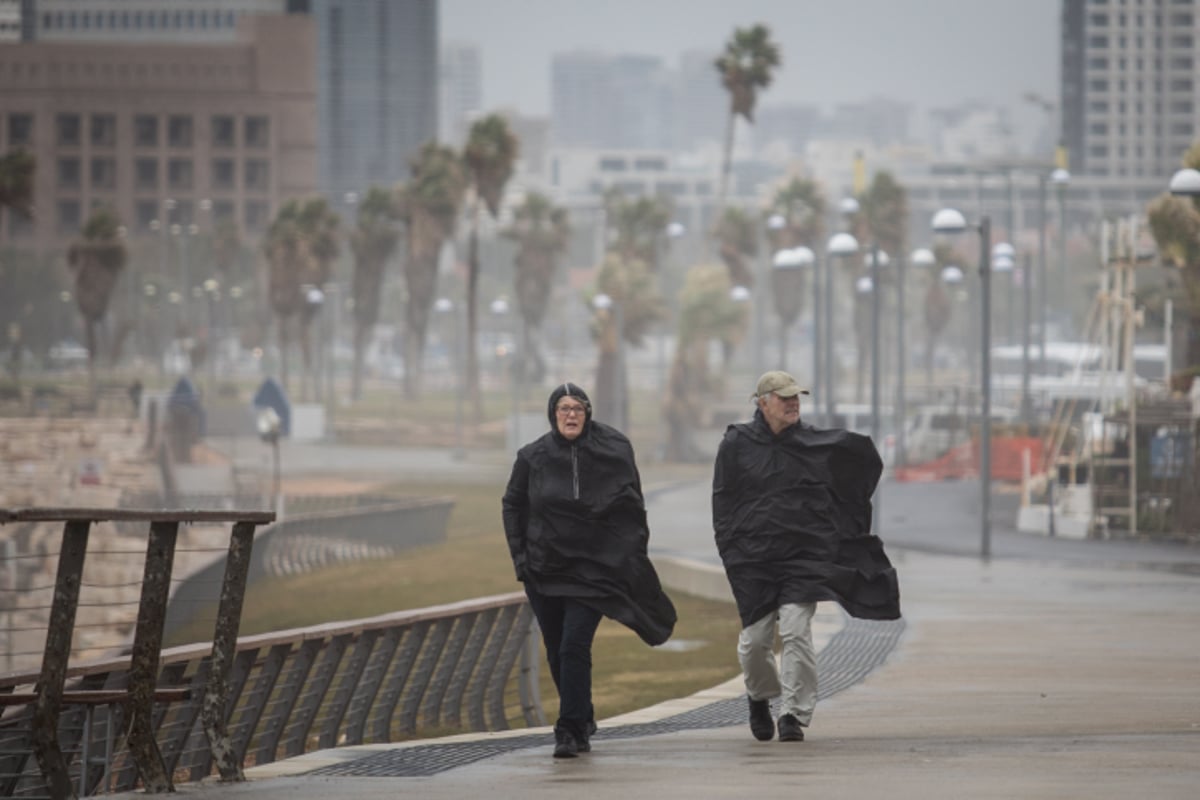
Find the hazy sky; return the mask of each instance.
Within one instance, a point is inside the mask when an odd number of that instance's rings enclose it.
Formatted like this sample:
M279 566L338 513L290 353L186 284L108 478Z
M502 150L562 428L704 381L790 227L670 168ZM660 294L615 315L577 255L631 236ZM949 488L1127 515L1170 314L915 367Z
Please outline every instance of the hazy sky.
M657 54L674 67L681 52L696 48L719 49L735 27L766 23L781 46L783 63L774 84L760 97L762 105L789 102L831 105L840 101L861 101L880 94L926 108L975 98L1020 107L1025 91L1035 91L1052 100L1058 97L1059 1L1050 0L441 0L442 39L478 43L482 49L486 107L514 106L529 114L549 111L549 66L552 53L584 48L611 53ZM1038 112L1028 107L1020 114L1036 117Z

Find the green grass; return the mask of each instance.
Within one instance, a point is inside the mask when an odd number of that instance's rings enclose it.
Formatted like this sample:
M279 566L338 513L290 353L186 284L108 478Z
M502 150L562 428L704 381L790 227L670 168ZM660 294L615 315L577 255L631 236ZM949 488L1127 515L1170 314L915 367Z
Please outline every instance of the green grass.
M245 635L363 617L516 591L522 587L515 579L500 523L500 487L495 485L424 485L392 485L388 490L423 496L448 495L457 500L444 544L409 550L393 558L345 564L313 573L261 581L249 588L244 606L241 633ZM649 648L631 630L605 619L598 632L593 653L594 667L593 694L598 716L609 717L710 688L739 673L734 646L741 626L733 605L672 592L679 616L673 639L688 642L692 649ZM209 639L212 623L212 612L171 635L168 645ZM557 706L557 698L544 660L541 669L543 708L552 720Z

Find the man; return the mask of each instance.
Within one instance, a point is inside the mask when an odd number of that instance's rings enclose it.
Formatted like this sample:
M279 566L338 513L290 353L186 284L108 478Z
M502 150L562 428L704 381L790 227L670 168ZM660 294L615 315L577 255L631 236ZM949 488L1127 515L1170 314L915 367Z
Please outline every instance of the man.
M787 372L771 371L760 377L752 400L758 405L751 422L729 425L719 448L714 469L712 510L716 542L731 586L743 627L737 646L749 701L751 731L760 742L773 739L776 729L768 701L780 697L779 741L802 741L816 705L817 673L810 624L818 601L835 600L852 616L868 619L895 619L900 616L898 580L879 539L871 534L871 497L883 469L880 458L870 438L844 430L815 428L800 422L800 395L807 394ZM781 666L777 666L772 649L777 625L782 644Z

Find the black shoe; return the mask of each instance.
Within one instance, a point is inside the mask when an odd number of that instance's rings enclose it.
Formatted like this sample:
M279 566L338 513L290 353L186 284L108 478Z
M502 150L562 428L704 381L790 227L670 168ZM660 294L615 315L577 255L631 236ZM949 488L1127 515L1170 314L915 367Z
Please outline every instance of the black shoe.
M580 750L578 740L571 732L564 729L555 729L556 744L553 754L553 758L576 758Z
M784 742L803 741L805 737L801 724L795 716L791 714L783 714L778 721L778 729L779 741Z
M775 727L772 717L768 700L757 700L749 699L750 719L751 730L755 738L760 741L769 741L774 737Z

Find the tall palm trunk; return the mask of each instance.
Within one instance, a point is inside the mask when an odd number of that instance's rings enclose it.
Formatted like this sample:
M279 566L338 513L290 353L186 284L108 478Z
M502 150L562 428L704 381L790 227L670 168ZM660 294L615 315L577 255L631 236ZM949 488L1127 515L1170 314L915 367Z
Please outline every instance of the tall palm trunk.
M88 377L89 397L94 401L97 393L96 363L97 359L97 345L96 324L94 320L84 317L83 324L88 355Z
M354 346L352 388L352 396L355 401L360 400L362 395L362 382L367 341L373 325L365 325L360 322L356 322L354 334Z
M477 348L478 328L477 297L480 266L479 261L479 244L480 200L478 196L473 200L471 228L468 247L468 273L466 303L467 309L466 362L466 373L468 397L477 420L483 417L483 407Z
M723 150L723 159L717 199L717 209L723 208L726 200L732 164L732 157L736 119L736 113L731 109L727 119Z

